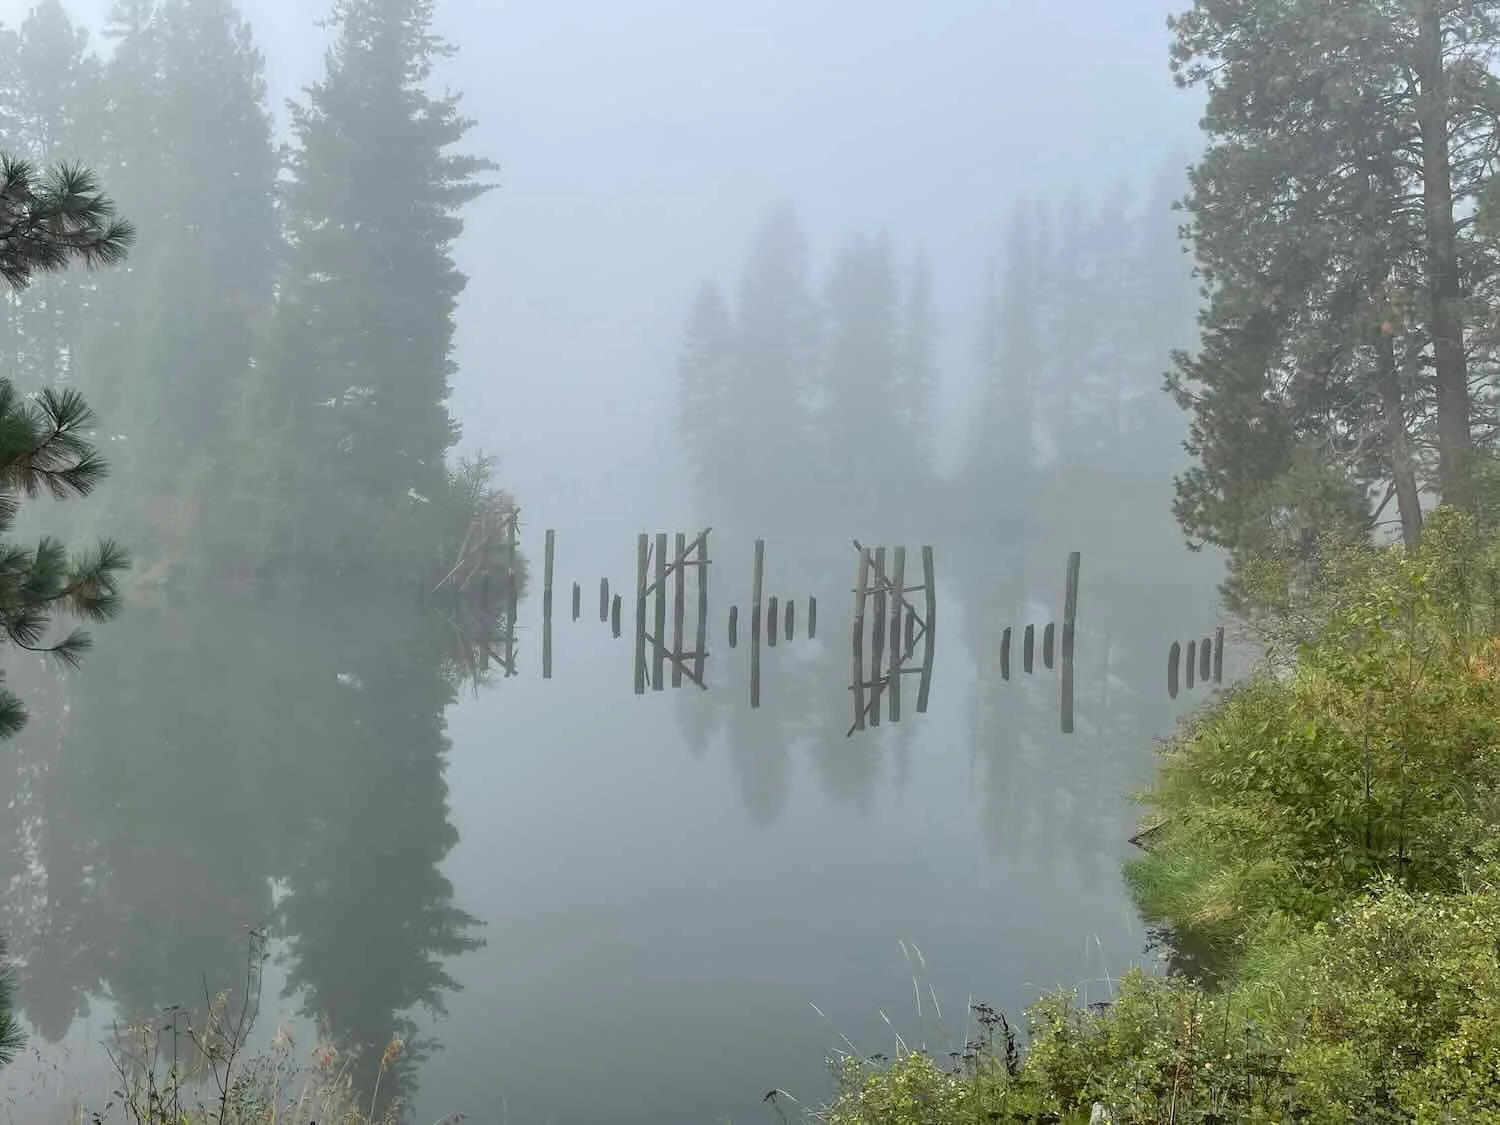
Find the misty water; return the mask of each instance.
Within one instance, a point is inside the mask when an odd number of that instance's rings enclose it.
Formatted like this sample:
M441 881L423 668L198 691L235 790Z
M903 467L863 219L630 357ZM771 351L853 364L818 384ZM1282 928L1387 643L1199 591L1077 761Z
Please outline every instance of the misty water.
M692 1123L773 1120L773 1087L813 1105L833 1091L824 1060L836 1050L962 1049L971 997L1012 1015L1058 985L1096 1000L1129 965L1155 963L1120 876L1156 740L1212 688L1167 695L1169 646L1213 635L1221 558L1188 551L1170 508L1187 417L1161 390L1170 350L1191 340L1197 298L1172 215L1198 107L1171 89L1163 18L1172 5L1009 3L700 5L584 0L544 6L440 0L436 30L460 46L431 83L458 87L477 125L458 147L499 161L498 189L469 205L451 255L468 280L430 376L470 452L498 454L498 483L519 502L530 586L519 604L515 674L471 675L480 639L410 593L329 580L297 593L250 595L142 580L75 673L6 657L6 685L25 699L32 721L0 750L0 929L19 964L17 1006L31 1042L0 1075L0 1123L48 1125L110 1101L109 1030L241 985L252 931L269 939L255 1045L288 1030L305 1056L323 1028L340 1051L364 1050L363 1091L393 1034L405 1041L379 1092L411 1101L414 1121ZM934 555L936 639L926 713L907 679L900 720L850 734L854 542ZM712 530L707 686L633 688L636 534ZM117 428L176 441L168 411L197 394L239 336L163 332L150 348L81 317L78 381ZM109 152L96 131L69 154L119 173L108 186L142 203L141 267L106 291L131 309L156 274L183 281L164 308L199 300L216 317L243 283L238 251L211 250L204 275L178 270L179 217L155 214L155 149ZM321 72L320 4L245 0L278 141L288 132L282 101ZM1074 732L1061 733L1059 668L1020 668L1020 631L1062 621L1066 560L1081 551ZM716 308L754 345L710 422L684 418L714 363L683 374L682 356L712 336ZM797 604L796 636L761 651L761 706L749 706L751 557L755 539L766 541L765 593ZM99 501L128 545L157 463L124 440ZM911 342L917 290L931 302L920 396L868 394L896 365L854 337ZM239 166L190 196L222 203L224 225L271 211ZM225 135L210 74L175 103L204 145ZM542 678L542 542L557 533L552 678ZM25 300L12 297L2 374L35 362ZM849 346L821 351L795 335L830 306ZM597 620L598 582L624 596L622 637ZM798 428L798 381L822 383L815 424ZM168 554L202 528L165 500L172 523ZM108 0L65 5L98 38ZM77 359L43 304L49 358ZM19 25L31 3L0 0L0 22ZM739 606L740 644L727 647L727 614ZM818 638L806 637L808 598L817 598ZM1008 680L999 655L1007 626L1014 643ZM437 292L434 274L392 289ZM231 459L210 435L202 459ZM15 372L25 388L56 373Z
M897 1038L942 1052L962 1045L970 997L1018 1012L1047 988L1068 985L1097 1000L1128 965L1153 963L1118 874L1135 816L1125 797L1145 776L1153 741L1195 693L1167 700L1165 652L1213 622L1211 598L1139 584L1136 599L1082 563L1076 733L1060 734L1058 674L1042 666L1001 679L995 638L1004 626L1059 619L1063 558L1030 574L965 577L962 543L933 544L939 582L929 712L915 715L912 684L899 722L849 736L853 544L828 543L818 569L766 544L766 592L819 601L818 637L762 648L762 707L748 706L749 629L731 652L724 629L729 604L749 605L748 543L715 531L707 689L633 690L631 626L619 640L597 618L597 593L573 623L566 593L556 599L552 680L540 677L540 582L522 603L514 677L493 665L487 686L465 682L452 620L405 604L326 593L303 601L137 605L101 641L85 676L25 681L37 715L19 740L6 838L7 875L45 865L47 896L13 895L5 926L27 960L20 989L36 1052L4 1074L17 1125L54 1120L74 1095L98 1106L111 1088L102 1049L112 1020L147 1019L241 978L249 927L272 931L258 1042L283 1025L308 1046L318 1016L341 1045L381 1048L394 1031L411 1040L386 1089L412 1099L420 1121L460 1110L490 1120L577 1122L763 1120L762 1094L777 1086L810 1103L830 1092L821 1060L850 1041L863 1053L895 1053ZM557 589L633 582L634 543L558 526Z

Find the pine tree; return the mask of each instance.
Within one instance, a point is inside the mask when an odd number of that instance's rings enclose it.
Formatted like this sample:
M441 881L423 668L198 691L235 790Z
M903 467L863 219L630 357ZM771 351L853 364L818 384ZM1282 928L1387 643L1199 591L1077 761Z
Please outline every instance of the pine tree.
M206 516L204 489L222 484L212 464L223 449L234 403L270 309L278 240L273 198L277 170L260 56L244 20L230 0L166 0L150 27L159 66L148 90L133 92L151 107L151 134L158 138L151 208L140 224L150 250L141 260L129 295L129 317L106 334L127 394L120 405L119 426L127 433L125 477L135 502L131 520L136 537L152 536L151 548L178 556L192 550Z
M1322 492L1360 528L1374 519L1358 494L1381 485L1398 500L1407 542L1419 532L1423 458L1413 420L1431 409L1439 491L1445 500L1466 505L1472 445L1473 287L1492 273L1467 217L1488 177L1500 83L1483 62L1500 41L1496 5L1479 0L1394 6L1363 0L1332 20L1312 1L1239 0L1229 5L1201 2L1174 22L1174 70L1181 85L1206 88L1209 150L1192 172L1190 233L1211 295L1200 351L1179 360L1172 384L1194 418L1193 450L1200 463L1179 480L1178 516L1191 537L1244 549L1264 544L1285 506L1269 494L1290 491L1289 476L1315 468ZM1297 517L1306 528L1333 513L1325 508Z
M735 331L727 301L717 286L706 282L699 290L687 322L678 368L678 428L698 496L706 511L724 500L730 467L725 461L734 427L729 398L733 390Z
M74 25L59 0L43 0L31 10L5 48L10 75L3 143L9 152L37 164L76 161L95 154L86 151L97 120L99 66L89 49L87 32ZM50 274L38 278L25 289L8 293L8 362L4 372L26 390L68 382L76 372L75 339L96 280L85 274Z
M26 162L7 157L0 161L0 278L14 289L24 288L34 277L64 269L74 261L93 266L120 261L135 235L129 224L115 218L113 203L101 194L91 172L65 164L43 174ZM44 640L52 617L61 612L101 621L113 615L118 607L116 580L127 562L123 550L105 540L93 552L71 557L59 541L44 536L34 549L0 543L0 623L10 644L29 651L46 651L68 666L75 663L91 642L81 629L50 645ZM86 439L93 417L76 389L43 388L31 399L23 398L9 380L0 380L0 535L13 528L22 493L33 499L44 489L56 498L87 495L105 475L105 463ZM0 688L0 738L16 732L24 721L25 711L18 697Z
M723 457L733 473L732 502L741 519L759 534L767 534L804 493L807 481L818 465L808 409L816 356L815 308L809 289L809 262L805 233L791 208L783 204L774 210L759 231L742 276L736 309L738 344L729 413L733 421Z
M899 424L898 292L893 257L888 241L884 237L848 240L835 260L825 291L827 341L823 375L823 432L828 453L829 499L839 496L859 527L870 528L864 521L875 518L899 482L892 473L905 435Z
M919 255L908 270L903 303L896 380L895 409L907 458L907 468L918 479L928 479L933 473L932 399L936 380L934 352L938 341L928 267L925 258Z
M332 22L336 34L323 77L292 110L293 146L283 204L290 248L260 396L274 423L288 428L301 483L291 525L280 532L282 550L293 546L344 563L371 555L370 530L385 527L391 512L429 501L446 482L445 454L457 439L457 427L447 408L452 373L453 313L466 281L451 259L450 245L463 229L458 209L490 189L475 178L494 166L488 161L448 152L472 126L459 112L457 95L432 96L424 90L435 61L452 51L432 31L433 0L335 0Z

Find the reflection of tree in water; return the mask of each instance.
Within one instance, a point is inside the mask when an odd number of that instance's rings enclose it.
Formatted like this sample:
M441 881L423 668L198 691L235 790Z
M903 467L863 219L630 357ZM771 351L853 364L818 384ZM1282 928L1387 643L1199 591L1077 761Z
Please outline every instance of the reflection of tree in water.
M289 938L289 978L309 1015L325 1018L339 1049L364 1048L366 1081L393 1033L409 1040L413 1008L441 1009L441 995L455 986L442 961L477 945L438 867L456 839L446 808L444 711L459 688L451 625L393 600L349 596L312 605L183 598L167 609L137 604L101 639L84 675L55 680L49 671L25 688L34 719L17 742L18 799L6 813L4 864L33 874L32 885L9 893L3 922L24 962L20 993L25 1015L44 1038L59 1040L91 996L110 995L122 1020L134 1020L175 1004L200 1007L204 978L214 991L243 981L246 929L276 919L273 935ZM411 1044L381 1083L385 1094L407 1096L418 1051ZM273 879L287 890L278 910L272 906Z

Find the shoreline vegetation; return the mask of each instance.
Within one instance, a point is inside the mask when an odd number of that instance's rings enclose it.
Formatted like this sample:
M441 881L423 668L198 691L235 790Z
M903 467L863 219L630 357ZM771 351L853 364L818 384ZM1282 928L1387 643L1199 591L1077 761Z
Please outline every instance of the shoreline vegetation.
M1261 561L1241 575L1259 608L1250 621L1268 651L1263 667L1190 715L1160 749L1155 780L1143 795L1143 852L1124 873L1145 920L1170 936L1167 974L1125 973L1108 1002L1085 1006L1068 990L1043 997L1026 1012L1024 1034L984 1004L972 1010L980 1031L955 1058L902 1049L894 1060L833 1058L837 1094L827 1106L801 1114L829 1125L944 1125L983 1121L1079 1123L1500 1122L1500 675L1500 538L1487 521L1443 507L1432 513L1414 551L1326 535L1308 563Z

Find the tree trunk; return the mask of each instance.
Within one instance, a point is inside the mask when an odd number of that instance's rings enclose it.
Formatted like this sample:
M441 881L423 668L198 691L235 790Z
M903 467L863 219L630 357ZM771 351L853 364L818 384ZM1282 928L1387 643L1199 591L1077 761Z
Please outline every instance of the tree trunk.
M1416 51L1420 88L1417 109L1423 162L1426 272L1434 353L1440 489L1443 501L1467 509L1473 501L1466 483L1472 446L1461 288L1454 217L1449 140L1449 109L1444 68L1442 16L1437 0L1426 0L1419 17Z
M1417 482L1408 444L1402 397L1397 374L1394 339L1382 330L1377 339L1377 380L1384 416L1386 449L1396 495L1404 545L1409 552L1416 547L1422 530L1423 519Z

